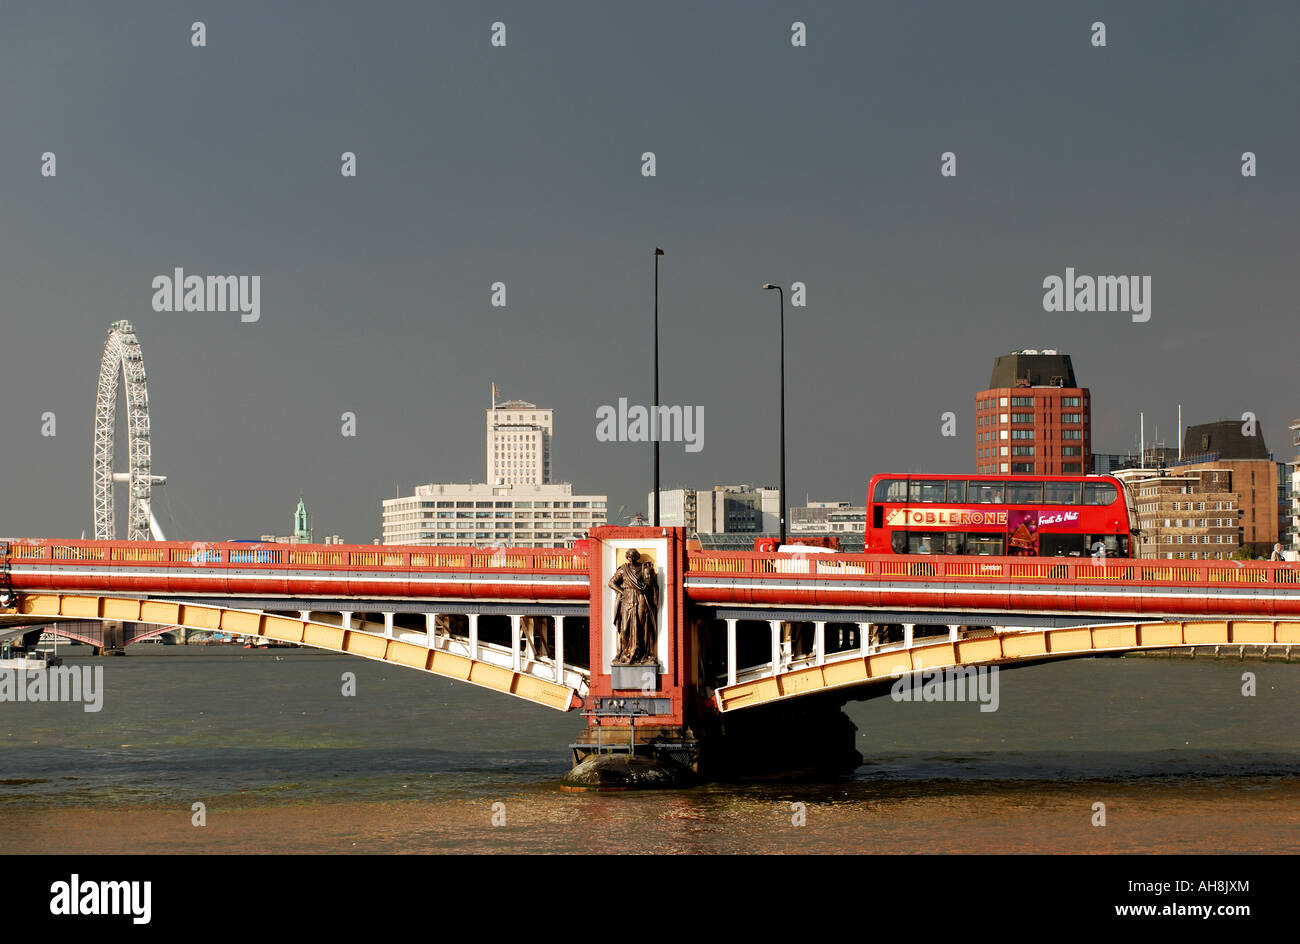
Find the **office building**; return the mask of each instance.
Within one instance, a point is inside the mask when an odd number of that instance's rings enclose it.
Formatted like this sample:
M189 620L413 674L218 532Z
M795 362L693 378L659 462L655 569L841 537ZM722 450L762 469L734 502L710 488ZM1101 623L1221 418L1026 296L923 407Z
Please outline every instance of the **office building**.
M538 408L535 404L521 400L495 401L496 385L493 385L493 406L486 411L486 482L496 485L537 485L552 483L552 456L553 410Z
M1295 463L1289 462L1277 462L1278 535L1277 542L1283 546L1284 551L1291 551L1294 540L1293 524L1291 513L1292 497L1292 482L1295 470Z
M849 501L827 502L810 502L803 506L792 506L789 511L789 534L794 535L841 535L849 533L863 534L865 529L865 506L852 506Z
M719 485L708 491L682 488L661 490L662 509L659 522L663 526L679 526L687 528L689 534L716 533L777 534L780 526L780 511L779 490L771 487L756 487L748 485ZM649 520L654 521L655 496L652 491L648 496Z
M1160 443L1145 446L1140 459L1134 451L1126 454L1092 453L1091 474L1112 474L1123 469L1155 469L1174 466L1180 464L1179 451L1176 447L1168 447Z
M1300 418L1289 424L1293 434L1293 448L1297 454L1296 460L1291 466L1289 495L1291 506L1291 550L1300 553Z
M492 406L486 413L486 483L417 485L412 495L382 500L383 541L384 545L416 545L544 548L571 546L594 526L607 524L607 496L574 494L572 484L552 482L553 411L522 400L498 400L494 383Z
M1147 450L1145 467L1122 469L1111 473L1137 491L1134 501L1142 533L1138 546L1139 556L1181 559L1217 559L1231 557L1233 552L1244 548L1248 556L1267 557L1286 529L1285 508L1278 505L1287 496L1280 484L1288 474L1288 464L1275 462L1257 428L1233 419L1187 427L1180 454L1161 448Z
M976 393L976 472L986 474L1083 474L1093 468L1091 449L1090 392L1077 384L1070 356L1051 349L1016 351L996 358L988 388Z
M1089 471L1093 474L1109 474L1122 469L1135 467L1137 463L1133 456L1125 454L1092 453L1092 466Z
M1258 557L1268 557L1279 537L1278 490L1279 466L1267 449L1262 432L1252 424L1233 419L1189 426L1184 434L1182 454L1177 470L1226 470L1231 472L1231 490L1237 494L1240 512L1241 545L1252 549Z
M1226 469L1131 469L1117 470L1114 475L1126 484L1138 530L1133 549L1135 557L1187 560L1230 559L1241 545L1242 533L1238 494L1232 488L1233 471Z
M574 495L570 483L526 485L430 484L415 487L413 495L383 500L383 543L387 545L506 546L530 548L569 547L595 526L607 524L607 500L605 495Z

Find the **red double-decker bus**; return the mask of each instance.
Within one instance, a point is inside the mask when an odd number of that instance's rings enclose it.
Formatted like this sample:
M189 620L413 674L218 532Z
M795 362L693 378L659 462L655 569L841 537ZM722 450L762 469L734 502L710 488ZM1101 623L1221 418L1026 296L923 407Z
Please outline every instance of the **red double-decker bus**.
M1134 524L1123 484L1111 476L1021 476L910 474L879 474L870 479L866 509L865 550L869 553L1068 557L1093 556L1130 557Z

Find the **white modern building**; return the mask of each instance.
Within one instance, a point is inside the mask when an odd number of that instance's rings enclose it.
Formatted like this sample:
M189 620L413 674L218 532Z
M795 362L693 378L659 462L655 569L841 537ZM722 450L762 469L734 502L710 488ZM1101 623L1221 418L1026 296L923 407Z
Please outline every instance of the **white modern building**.
M865 506L853 506L847 501L809 501L804 507L794 506L790 507L789 530L790 534L804 534L849 533L864 534L865 526Z
M523 400L496 400L497 388L493 385L493 407L486 411L486 482L466 484L429 484L416 486L413 495L382 500L384 545L567 547L585 536L592 527L607 524L607 495L573 495L572 484L552 482L552 457L553 411Z
M524 548L569 547L593 527L607 523L607 498L603 495L574 495L570 483L523 485L463 484L430 484L415 487L413 496L383 500L383 544L388 545L485 546L505 545Z
M1292 542L1289 550L1293 552L1300 552L1300 418L1289 425L1293 433L1293 446L1297 452L1297 456L1291 468L1290 481L1291 515L1292 516L1290 533Z
M679 526L687 528L688 533L778 533L780 525L779 489L744 485L719 485L708 491L681 488L660 490L662 505L660 520L661 526ZM649 520L653 521L655 496L652 491L648 496Z
M535 404L521 400L495 401L495 385L493 407L486 411L486 482L498 485L537 485L552 483L552 456L553 410L538 408Z

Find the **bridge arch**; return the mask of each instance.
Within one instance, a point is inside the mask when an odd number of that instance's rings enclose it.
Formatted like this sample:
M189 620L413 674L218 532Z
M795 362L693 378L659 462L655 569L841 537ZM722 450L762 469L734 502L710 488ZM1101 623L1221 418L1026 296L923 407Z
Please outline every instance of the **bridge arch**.
M906 644L876 647L867 636L863 650L824 656L811 665L786 666L778 659L746 678L730 677L727 683L715 689L714 696L719 711L728 712L831 691L877 688L910 673L979 666L1009 666L1143 650L1198 647L1278 646L1287 650L1300 643L1300 621L1199 618L978 632L964 637L955 625L945 639L933 636L913 637L909 630Z
M12 606L18 615L35 619L118 620L220 632L292 643L402 666L466 682L562 711L575 709L582 699L573 688L527 672L365 631L291 616L218 606L91 594L18 592Z

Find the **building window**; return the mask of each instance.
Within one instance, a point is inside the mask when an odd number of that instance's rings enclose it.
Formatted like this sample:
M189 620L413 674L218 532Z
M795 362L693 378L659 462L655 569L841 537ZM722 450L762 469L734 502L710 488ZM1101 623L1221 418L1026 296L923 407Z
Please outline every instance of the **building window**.
M1034 417L1032 413L1013 413L1011 416L1011 423L1032 424L1034 421Z
M1063 397L1061 400L1061 407L1081 407L1082 405L1081 397Z
M1069 413L1067 414L1062 414L1061 419L1061 423L1074 424L1078 424L1082 422L1082 415L1077 413Z
M1081 430L1061 430L1061 438L1064 440L1080 440L1083 438L1083 434Z
M1013 397L1011 400L1011 407L1032 407L1034 403L1034 397Z

